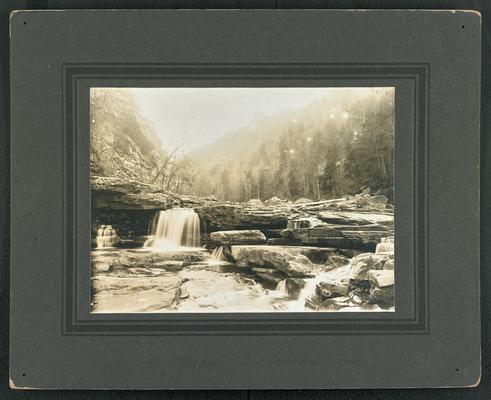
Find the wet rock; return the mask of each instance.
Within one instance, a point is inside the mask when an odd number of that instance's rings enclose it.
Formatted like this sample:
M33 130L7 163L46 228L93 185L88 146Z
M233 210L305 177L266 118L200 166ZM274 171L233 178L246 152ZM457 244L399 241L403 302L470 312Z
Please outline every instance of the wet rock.
M386 261L383 267L384 270L394 270L394 260L390 260Z
M371 289L370 294L374 301L382 308L391 308L394 304L394 286L390 286L383 288L375 288Z
M349 282L354 284L358 284L361 282L366 281L368 280L368 276L367 274L369 270L367 263L363 261L359 261L354 263L352 259L350 269Z
M301 246L302 244L301 240L300 239L282 238L270 238L272 239L267 239L267 243L268 245L281 246L288 246L286 245L293 246Z
M289 208L277 207L260 207L254 206L244 203L218 203L195 207L194 208L199 217L201 222L207 227L208 231L238 230L243 229L282 229L286 228L290 212Z
M351 213L345 212L347 213L328 211L322 211L318 213L318 217L323 221L329 224L342 225L367 225L371 223L361 214L357 213Z
M268 239L275 238L282 238L281 232L282 234L283 229L262 229L261 231Z
M348 257L341 255L335 254L331 254L333 255L330 255L326 263L327 264L334 267L338 267L346 265L348 265L350 261Z
M319 219L315 217L311 216L307 217L299 217L288 220L287 229L297 229L314 228L314 227L326 225L326 224Z
M92 273L103 272L107 272L111 270L113 268L112 267L108 262L100 261L93 261L91 264Z
M113 254L112 254L109 260L110 265L114 268L121 269L139 267L150 267L159 265L165 265L165 263L174 261L191 263L204 261L210 256L206 251L196 250L175 251L161 252L152 252L126 251L122 250Z
M324 222L328 224L341 225L348 225L346 226L354 225L356 226L371 225L373 231L376 226L378 229L387 231L386 226L393 226L393 213L389 212L382 213L378 212L365 213L361 212L353 212L347 211L343 212L337 211L329 211L320 211L317 213L317 217Z
M238 266L243 267L262 267L273 268L286 274L291 277L301 277L312 276L311 272L314 266L312 262L304 255L300 254L297 249L297 254L293 255L289 252L288 248L279 246L231 246L232 254Z
M257 267L250 269L255 273L263 273L272 275L278 272L276 269L272 268L266 268Z
M220 245L253 244L261 244L266 242L266 237L261 231L257 230L234 230L230 231L222 231L212 232L210 235L210 240Z
M223 258L227 261L231 263L235 263L235 260L231 252L231 246L227 245L223 245L225 246L222 246L222 252Z
M363 253L354 257L351 262L353 266L354 265L361 262L365 263L370 270L379 270L383 269L386 262L392 260L394 256L389 254L367 253Z
M303 245L320 246L369 251L374 251L381 238L386 236L391 233L391 228L386 226L369 222L357 222L351 221L352 225L345 225L330 223L331 224L322 223L318 225L307 227L307 222L303 228L302 222L309 219L300 219L289 221L289 227L282 232L282 236L286 239L299 242ZM299 225L293 226L296 220Z
M382 288L394 285L394 270L372 270L368 272L368 280L372 287Z
M349 292L349 286L340 282L321 282L316 285L315 294L322 300L336 297L347 296Z
M295 297L298 296L299 292L304 288L306 283L303 279L297 278L287 278L285 282L285 287L287 292L289 296Z
M153 264L149 265L149 267L154 268L162 268L168 271L170 271L174 272L182 270L186 264L184 261L163 261Z
M266 281L274 284L275 286L283 280L282 277L277 276L269 274L263 273L256 273L256 276Z
M114 177L91 176L92 202L92 207L96 209L105 209L134 210L151 209L153 210L170 208L181 205L178 196L172 194L161 190L156 186L131 180Z
M369 282L371 286L370 294L374 301L383 308L389 308L394 305L394 270L380 270L378 271L369 271L368 276Z
M144 244L148 238L148 236L134 236L130 237L120 238L120 239L114 246L118 248L127 249L141 248Z
M311 296L313 297L308 297L305 301L305 307L312 310L317 311L336 311L346 306L348 304L341 303L332 299L327 299L323 300L316 296Z
M92 311L108 313L119 312L133 313L138 312L154 312L167 310L171 310L176 290L179 285L179 280L177 276L173 274L153 275L149 274L145 275L136 274L117 275L112 272L108 274L98 274L92 279L93 297Z
M393 260L393 255L383 254L367 253L363 253L356 256L351 260L350 277L350 282L356 284L369 279L369 272L374 271L383 270L386 263Z

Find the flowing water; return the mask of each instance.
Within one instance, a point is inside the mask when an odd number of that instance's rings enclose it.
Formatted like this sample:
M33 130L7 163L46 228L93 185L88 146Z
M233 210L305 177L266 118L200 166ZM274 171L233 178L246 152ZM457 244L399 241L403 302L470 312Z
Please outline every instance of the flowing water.
M156 215L156 219L152 225L151 237L145 242L144 247L159 250L173 250L185 247L195 248L200 246L200 224L198 216L194 210L189 208L176 208L168 210L161 211Z
M212 251L212 252L211 256L213 260L220 261L226 261L226 260L223 253L223 247L221 246L216 248Z
M316 277L303 279L304 287L294 295L288 293L287 279L279 282L274 290L269 289L256 281L251 273L226 260L223 247L216 247L211 254L204 248L200 246L200 222L195 210L187 208L177 208L156 213L151 228L151 235L140 250L119 249L112 247L119 239L115 230L109 225L104 225L99 228L97 234L97 249L92 254L92 269L93 312L219 312L261 312L284 311L296 312L313 311L305 306L309 298L315 295L316 285L321 282L341 282L350 276L351 264L331 269L328 265L317 264L313 273ZM388 238L377 245L375 253L394 253L393 238ZM342 304L341 311L367 311L351 303L347 297L335 299Z
M97 231L96 243L98 249L109 248L113 247L113 245L120 239L117 235L116 230L110 225L102 225Z
M380 242L382 243L378 243L376 247L375 253L389 254L393 254L394 252L394 243L392 242Z

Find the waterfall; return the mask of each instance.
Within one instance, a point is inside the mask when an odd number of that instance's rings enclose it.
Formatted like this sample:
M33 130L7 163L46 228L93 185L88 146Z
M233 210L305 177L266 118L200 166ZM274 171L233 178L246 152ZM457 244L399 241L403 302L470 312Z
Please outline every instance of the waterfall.
M200 247L200 227L199 218L193 209L187 208L176 208L171 210L160 211L157 215L156 223L152 224L152 228L151 237L145 242L144 247L148 247L166 250L178 249L184 247Z
M378 244L377 244L376 248L375 253L394 253L394 243L388 242L382 242Z
M214 249L211 255L213 259L213 260L220 261L225 261L225 258L223 252L223 246L221 246Z
M117 235L116 230L110 225L103 225L98 228L97 232L96 243L98 249L103 248L109 248L113 246L119 239Z
M288 295L287 289L286 286L286 279L285 279L281 281L277 284L277 285L275 290L279 293L280 293L285 296Z

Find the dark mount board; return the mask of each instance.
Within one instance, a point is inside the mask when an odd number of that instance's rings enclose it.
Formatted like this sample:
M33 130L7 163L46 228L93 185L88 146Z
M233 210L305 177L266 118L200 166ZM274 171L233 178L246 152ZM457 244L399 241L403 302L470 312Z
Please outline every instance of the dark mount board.
M11 19L11 194L11 386L18 388L83 389L203 389L458 387L476 385L480 378L479 243L479 143L480 15L471 11L224 11L186 11L74 11L16 12ZM400 306L393 315L343 314L227 315L89 315L87 302L89 217L88 114L87 88L92 85L127 86L296 86L308 84L315 86L373 86L373 82L396 85L396 207L397 246L401 272L396 272L396 286L401 289Z

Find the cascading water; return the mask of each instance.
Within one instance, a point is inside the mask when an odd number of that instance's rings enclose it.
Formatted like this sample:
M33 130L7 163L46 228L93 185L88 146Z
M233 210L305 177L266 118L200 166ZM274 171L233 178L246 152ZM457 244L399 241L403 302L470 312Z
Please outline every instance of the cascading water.
M211 256L213 260L218 261L224 261L226 260L224 255L223 252L223 247L221 246L216 248L212 251L212 252Z
M120 239L117 235L116 230L110 225L103 225L98 228L97 232L96 243L98 249L105 248L111 248Z
M379 253L392 254L394 253L394 243L388 242L381 242L383 243L378 243L376 247L375 253Z
M171 250L186 247L200 247L200 226L199 217L193 209L187 208L177 208L158 212L156 223L152 224L152 228L151 237L145 242L144 247L149 248L154 248L164 250Z

